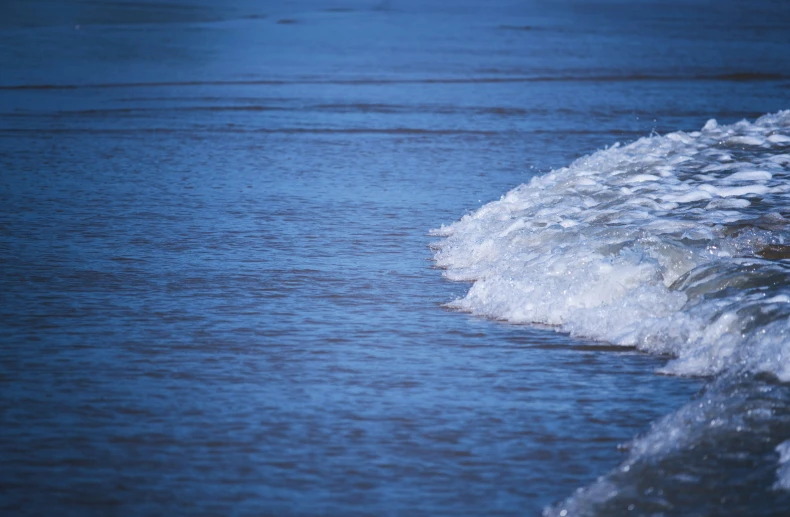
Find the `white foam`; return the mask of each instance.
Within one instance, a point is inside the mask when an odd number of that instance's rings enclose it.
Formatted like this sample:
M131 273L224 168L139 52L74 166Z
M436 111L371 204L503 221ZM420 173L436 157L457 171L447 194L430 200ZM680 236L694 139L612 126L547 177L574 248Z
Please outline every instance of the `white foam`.
M779 454L777 474L777 479L773 487L775 490L790 490L790 439L778 445L775 450Z
M741 171L731 175L724 179L729 182L742 181L767 181L772 179L772 173L765 171Z
M493 318L522 323L549 324L569 333L676 356L663 371L686 375L708 375L730 370L768 371L790 381L790 321L790 311L775 309L778 297L790 295L790 263L766 260L756 256L764 246L790 244L790 235L779 212L786 210L790 161L783 152L790 129L790 110L724 127L710 120L701 131L643 138L626 146L617 145L580 159L569 166L540 176L433 234L446 238L436 244L435 260L450 280L474 281L467 295L451 306ZM768 226L760 217L776 213Z
M750 194L764 194L769 191L769 188L764 185L756 184L737 187L720 187L713 185L707 184L700 186L700 190L722 197L744 196Z
M623 446L628 452L626 459L617 467L587 487L578 489L574 494L554 507L545 508L543 515L547 517L572 516L620 515L615 509L625 509L629 503L646 495L658 496L665 493L672 501L664 499L667 508L678 502L677 483L672 489L673 481L681 480L686 489L688 482L709 484L731 466L733 457L743 457L756 444L764 440L775 441L786 425L772 425L777 416L777 401L787 395L787 389L770 380L756 380L749 375L736 374L719 377L706 386L705 390L681 408L651 424L650 430ZM777 454L775 490L790 490L790 439L775 448ZM729 481L734 488L742 490L755 480L735 470L735 475ZM772 466L772 459L758 453L750 457L756 470Z

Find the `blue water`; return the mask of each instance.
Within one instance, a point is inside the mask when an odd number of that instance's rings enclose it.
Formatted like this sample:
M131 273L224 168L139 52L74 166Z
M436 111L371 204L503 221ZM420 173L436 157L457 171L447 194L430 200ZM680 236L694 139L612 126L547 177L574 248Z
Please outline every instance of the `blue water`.
M432 264L428 231L459 217L537 175L612 143L680 129L697 130L711 117L725 123L790 107L790 9L783 3L535 2L223 2L11 2L0 5L0 510L11 515L535 515L606 473L624 458L620 445L689 400L704 380L654 375L667 359L571 338L553 331L476 318L443 307L466 292L468 285L447 282Z

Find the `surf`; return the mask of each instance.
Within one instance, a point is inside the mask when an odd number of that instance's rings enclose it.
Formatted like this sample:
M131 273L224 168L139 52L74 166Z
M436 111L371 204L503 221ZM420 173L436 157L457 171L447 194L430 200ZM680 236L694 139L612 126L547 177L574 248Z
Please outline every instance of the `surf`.
M653 425L649 431L627 446L630 455L620 468L556 507L546 510L546 515L601 515L630 506L656 512L674 508L672 497L683 495L678 489L661 496L668 507L651 506L643 490L659 490L651 485L640 488L643 497L624 496L648 477L649 466L672 457L673 473L703 480L705 474L685 468L691 450L722 442L729 432L753 434L752 439L770 446L757 460L749 446L745 456L771 470L775 482L758 484L779 498L790 482L787 441L790 431L784 416L790 403L790 250L790 111L779 112L725 126L710 119L701 130L648 136L626 145L616 144L537 177L456 222L432 231L441 240L433 244L435 262L447 279L473 283L465 296L448 304L452 308L508 322L549 325L563 332L670 357L660 374L709 377L711 381L701 398ZM740 421L740 411L755 411L753 420ZM721 446L724 453L733 453L733 444ZM709 458L722 457L712 446ZM743 497L756 489L750 484Z

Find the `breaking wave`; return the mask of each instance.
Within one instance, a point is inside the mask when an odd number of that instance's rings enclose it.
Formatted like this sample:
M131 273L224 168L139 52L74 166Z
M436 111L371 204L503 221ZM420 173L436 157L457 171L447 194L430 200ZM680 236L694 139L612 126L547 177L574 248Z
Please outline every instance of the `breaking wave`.
M672 514L681 508L738 514L738 497L751 498L757 490L767 494L763 506L745 503L744 515L774 515L773 510L790 511L786 488L790 486L790 387L790 201L790 111L785 111L726 126L711 120L699 131L649 136L624 146L618 144L525 183L455 223L432 232L444 238L435 245L435 260L449 280L474 282L466 296L451 303L451 307L510 322L551 325L564 332L672 357L661 373L713 377L709 387L689 405L662 420L628 446L629 456L620 468L554 508L547 509L546 515ZM712 465L723 465L741 453L752 470L768 469L769 477L728 482L705 470ZM705 483L716 477L718 488L683 503L684 483ZM707 451L708 465L692 461L700 451ZM732 465L721 472L741 472ZM662 479L654 474L664 468Z

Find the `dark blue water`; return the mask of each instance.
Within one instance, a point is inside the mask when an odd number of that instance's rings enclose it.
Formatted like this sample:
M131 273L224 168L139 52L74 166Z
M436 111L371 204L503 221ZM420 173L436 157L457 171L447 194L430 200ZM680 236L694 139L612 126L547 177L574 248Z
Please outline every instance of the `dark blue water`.
M654 375L665 360L532 328L479 319L442 308L468 288L445 281L432 265L428 231L463 215L533 176L613 143L657 132L699 128L710 118L731 122L790 106L790 11L784 3L532 2L224 2L10 2L0 8L0 510L15 515L534 515L610 470L624 458L617 446L645 430L650 422L686 403L703 381Z

